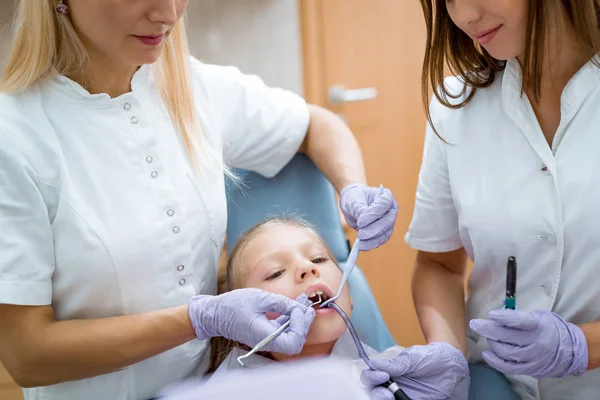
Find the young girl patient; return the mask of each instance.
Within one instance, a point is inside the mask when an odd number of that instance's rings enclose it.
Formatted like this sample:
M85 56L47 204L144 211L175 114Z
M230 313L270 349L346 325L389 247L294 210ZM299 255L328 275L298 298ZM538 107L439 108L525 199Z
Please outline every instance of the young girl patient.
M219 290L223 292L243 288L256 288L283 295L296 300L303 293L308 295L310 301L316 301L320 294L323 301L335 295L341 280L342 274L329 248L313 227L298 218L274 218L266 221L254 227L240 239L231 253L228 261L225 275L221 277ZM361 359L344 322L335 310L315 305L316 316L308 334L306 342L301 352L293 356L275 353L259 352L243 360L244 367L237 362L237 358L251 350L247 346L229 341L223 338L214 338L212 342L211 367L209 372L214 372L213 378L229 370L243 368L255 368L276 362L309 357L336 357L346 359L356 364L352 367L358 377L367 366ZM347 285L336 302L349 317L352 311L352 302ZM381 354L364 344L368 357L381 358L392 358L403 349L396 346Z

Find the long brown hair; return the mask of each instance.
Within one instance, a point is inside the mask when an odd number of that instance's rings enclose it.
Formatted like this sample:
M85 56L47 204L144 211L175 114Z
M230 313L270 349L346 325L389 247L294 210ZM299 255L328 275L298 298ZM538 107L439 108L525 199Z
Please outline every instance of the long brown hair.
M470 102L477 90L489 87L494 81L498 73L504 69L506 62L495 59L483 48L475 44L473 40L453 23L447 11L445 0L420 0L424 15L427 29L427 38L421 78L423 102L429 123L433 126L429 106L429 94L431 89L439 102L445 106L454 109L463 107ZM552 10L558 8L563 10L574 29L581 50L590 60L600 53L600 0L528 0L529 4L526 40L523 53L520 58L523 74L522 89L532 94L535 100L539 100L541 93L541 79L545 49ZM459 76L464 83L462 93L452 93L443 85L446 65L453 75ZM464 98L459 102L451 102L459 98ZM595 59L595 63L600 67L600 63Z
M239 289L244 287L244 271L242 267L241 256L245 247L261 232L266 228L278 225L292 226L310 230L315 236L325 247L331 260L338 264L333 253L319 234L316 227L305 220L296 216L289 216L275 217L269 218L253 227L242 235L238 240L230 253L224 270L219 273L218 294L220 294ZM211 339L211 354L210 365L207 373L214 373L235 347L242 347L241 344L222 337L215 337ZM260 355L269 356L265 352Z

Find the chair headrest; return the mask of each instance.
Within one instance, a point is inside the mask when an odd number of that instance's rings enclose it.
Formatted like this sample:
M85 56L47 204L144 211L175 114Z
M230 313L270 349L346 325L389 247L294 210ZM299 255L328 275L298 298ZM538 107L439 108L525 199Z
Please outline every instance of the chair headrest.
M234 173L241 177L242 184L237 184L227 181L227 204L228 214L227 237L227 253L229 254L241 235L252 227L270 217L295 215L306 220L315 226L332 251L336 258L341 262L345 261L349 253L341 222L334 189L330 183L307 156L298 153L278 175L270 179L265 178L255 173L243 170L235 170Z

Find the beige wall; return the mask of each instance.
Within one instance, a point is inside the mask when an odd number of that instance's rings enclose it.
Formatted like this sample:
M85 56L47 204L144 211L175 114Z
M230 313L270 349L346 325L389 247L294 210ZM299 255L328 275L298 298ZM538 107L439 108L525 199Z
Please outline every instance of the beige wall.
M302 71L300 33L297 0L191 0L188 7L189 13L188 28L190 44L193 54L205 62L236 65L245 72L254 73L260 76L269 84L302 93Z
M270 85L282 87L302 94L302 73L300 35L297 0L190 0L188 8L188 26L190 45L193 54L204 62L237 66L244 72L258 74ZM15 0L0 0L0 24L4 29L12 14ZM8 34L3 28L0 32L0 65L3 64L8 43Z

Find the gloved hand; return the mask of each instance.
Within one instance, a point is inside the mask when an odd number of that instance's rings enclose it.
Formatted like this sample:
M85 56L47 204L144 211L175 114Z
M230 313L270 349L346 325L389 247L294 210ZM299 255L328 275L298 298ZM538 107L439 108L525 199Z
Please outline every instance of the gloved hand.
M393 232L394 227L398 210L398 206L390 190L382 188L368 187L361 184L353 184L344 188L340 194L340 204L342 212L349 226L358 231L358 237L361 241L359 244L359 250L363 251L367 251L380 246L389 240Z
M212 337L221 336L244 344L253 347L267 336L272 333L285 322L285 318L280 318L270 321L264 313L270 312L289 316L290 322L289 328L263 348L264 351L283 353L290 355L299 353L303 347L309 330L315 315L314 308L306 306L310 303L304 293L295 301L283 296L252 288L235 290L216 296L202 295L191 298L189 302L189 315L198 339L207 339Z
M555 313L548 311L525 312L517 310L504 309L492 311L488 313L489 320L475 319L470 322L471 329L477 333L485 337L492 351L485 350L482 355L489 365L503 373L527 375L536 378L563 377L569 375L579 376L586 371L588 364L588 351L587 342L583 332L579 327L564 320Z
M372 395L375 400L394 400L393 394L387 388L377 387L391 379L396 382L410 399L444 400L450 398L456 386L464 379L469 377L469 372L467 360L459 350L447 343L436 342L423 346L413 346L406 349L392 360L371 359L371 366L374 370L369 369L364 371L361 376L361 381L372 389ZM459 397L466 399L468 394L468 385L466 385L464 396Z

